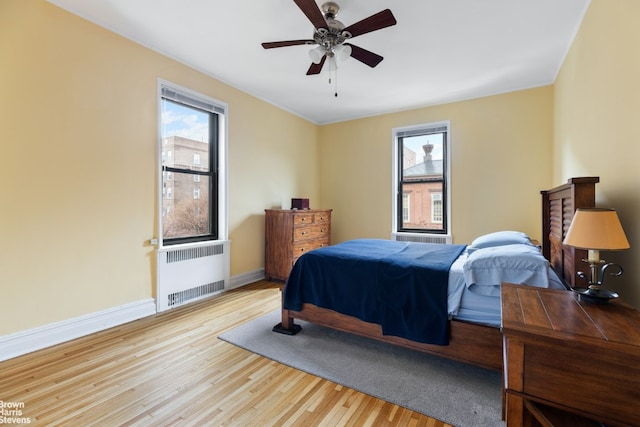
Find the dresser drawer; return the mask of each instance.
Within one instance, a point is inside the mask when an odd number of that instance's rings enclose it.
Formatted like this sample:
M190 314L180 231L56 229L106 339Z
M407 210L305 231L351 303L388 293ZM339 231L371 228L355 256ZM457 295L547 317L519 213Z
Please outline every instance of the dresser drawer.
M330 222L330 212L324 212L320 213L315 213L314 216L314 223L317 224L329 224Z
M305 226L314 224L314 213L296 213L293 217L294 228L295 227Z
M318 239L323 238L327 236L329 231L329 223L324 223L326 224L321 224L303 227L296 227L293 232L294 233L293 237L294 241L303 241L314 239Z
M325 238L303 241L305 242L295 242L293 245L293 263L295 263L295 260L303 254L315 249L326 246L329 246L329 238L327 235Z

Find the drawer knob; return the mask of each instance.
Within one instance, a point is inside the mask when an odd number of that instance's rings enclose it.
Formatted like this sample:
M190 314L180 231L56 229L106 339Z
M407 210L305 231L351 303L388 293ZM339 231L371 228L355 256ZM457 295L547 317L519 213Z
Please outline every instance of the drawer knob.
M307 232L303 231L302 230L301 235L305 235L306 233Z
M319 230L322 232L325 232L325 230L323 229Z

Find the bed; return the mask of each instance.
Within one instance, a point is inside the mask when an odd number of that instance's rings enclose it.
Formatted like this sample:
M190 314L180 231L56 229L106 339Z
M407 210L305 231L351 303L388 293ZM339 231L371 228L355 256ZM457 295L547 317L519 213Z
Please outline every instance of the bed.
M502 369L502 337L499 326L500 312L499 285L483 286L482 279L488 276L493 280L535 282L535 286L568 288L579 285L576 273L580 267L581 251L561 245L576 208L595 207L595 184L600 180L596 177L570 178L566 184L541 192L543 228L541 248L520 232L507 230L480 236L468 245L430 245L370 239L360 239L309 252L297 261L283 290L282 322L274 327L275 331L294 335L300 328L295 319L306 321L494 370ZM524 278L519 270L514 276L507 272L512 264L502 271L495 270L495 261L507 249L517 251L517 260L522 256L535 274ZM422 315L426 311L406 311L405 307L430 306L429 315ZM544 275L540 269L539 258L545 262ZM428 293L419 283L430 282ZM430 265L433 258L437 260L435 266ZM356 300L355 308L348 303ZM363 304L370 299L373 305Z

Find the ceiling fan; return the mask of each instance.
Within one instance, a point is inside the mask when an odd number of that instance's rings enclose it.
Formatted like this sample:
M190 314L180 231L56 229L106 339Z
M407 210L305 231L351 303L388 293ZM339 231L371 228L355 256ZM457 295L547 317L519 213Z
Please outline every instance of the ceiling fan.
M328 58L334 69L336 56L342 59L351 57L373 68L382 61L383 57L346 41L357 36L391 26L397 23L392 13L388 8L384 10L346 27L335 18L341 8L334 2L325 2L319 9L314 0L293 0L296 4L313 24L315 29L312 39L293 40L262 43L263 48L267 49L299 45L319 45L309 52L312 63L306 74L310 75L319 74Z

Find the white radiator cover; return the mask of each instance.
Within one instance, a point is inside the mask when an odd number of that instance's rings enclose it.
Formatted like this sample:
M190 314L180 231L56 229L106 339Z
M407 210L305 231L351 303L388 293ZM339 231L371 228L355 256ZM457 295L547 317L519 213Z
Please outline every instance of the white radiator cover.
M230 283L230 240L219 240L194 244L176 245L159 248L157 252L158 261L157 294L156 303L158 312L163 311L202 299L221 292L228 288Z
M415 233L399 233L395 232L391 234L391 240L402 241L414 242L431 243L448 244L452 244L452 236L448 235L433 234Z

